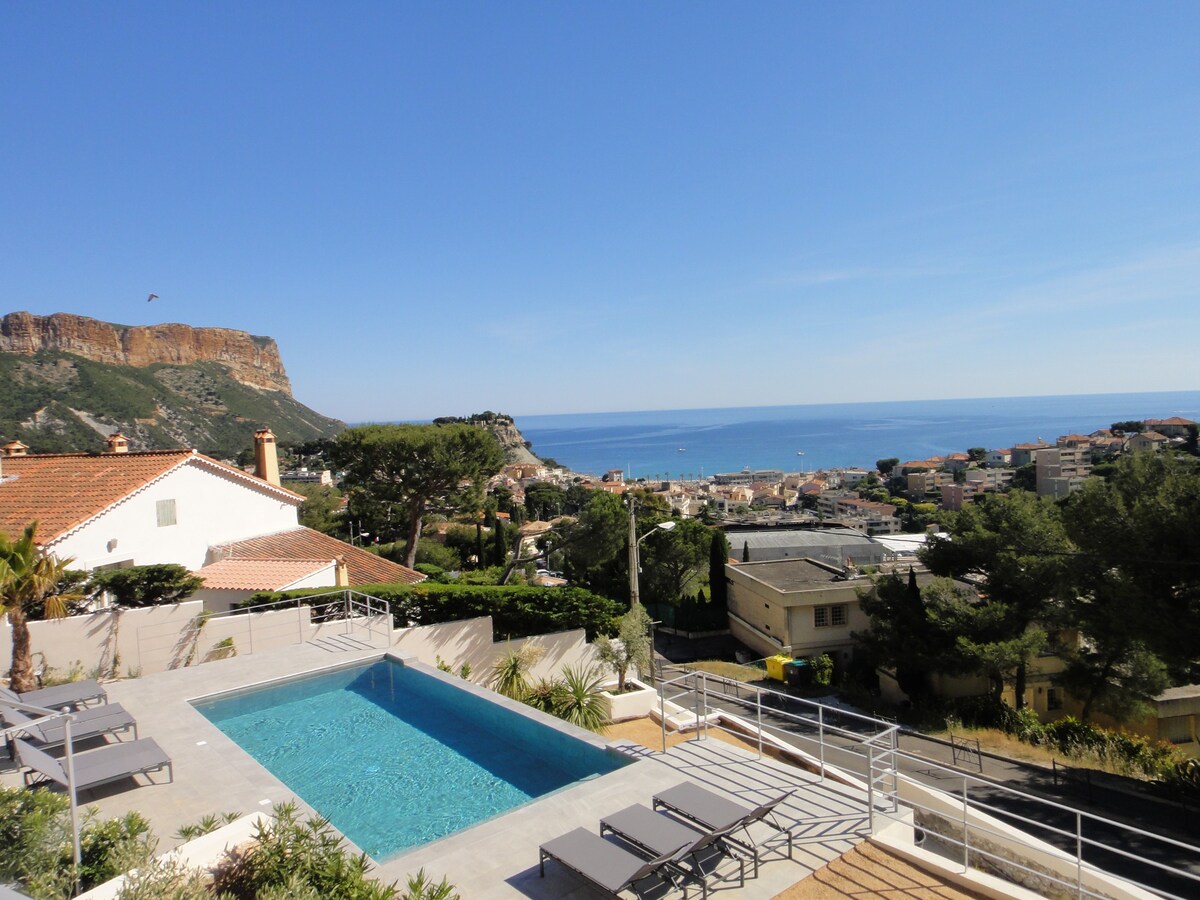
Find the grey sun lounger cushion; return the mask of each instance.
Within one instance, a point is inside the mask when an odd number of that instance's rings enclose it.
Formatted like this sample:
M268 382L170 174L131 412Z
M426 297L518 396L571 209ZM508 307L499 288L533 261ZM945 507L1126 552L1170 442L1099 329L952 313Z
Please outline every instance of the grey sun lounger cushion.
M691 860L692 871L680 869L681 874L694 879L702 886L702 896L707 896L708 887L706 879L716 862L725 856L735 859L738 865L739 884L745 886L745 860L734 852L728 840L729 832L737 828L736 824L727 829L719 831L698 830L664 814L655 811L638 803L605 817L600 822L600 833L612 832L651 856L658 856L685 841L683 852L676 858Z
M167 769L173 782L173 770L170 758L152 738L113 744L74 756L75 785L78 791L141 774ZM32 784L39 781L50 781L66 788L67 780L64 760L57 759L21 739L16 739L14 743L19 764L29 769L25 774L26 784Z
M788 858L792 858L792 836L789 830L775 819L774 812L779 805L794 793L794 788L758 806L750 806L734 801L692 782L685 782L654 796L653 805L655 809L664 808L711 830L744 830L749 838L749 826L761 821L787 836L788 846ZM755 867L757 871L757 855L755 851Z
M81 709L73 713L72 733L73 741L132 730L137 738L136 721L119 703ZM63 719L57 718L35 724L36 719L22 712L0 703L0 720L6 727L25 726L18 735L41 748L53 747L65 743L65 725ZM13 745L9 740L10 754Z
M655 878L662 882L674 883L666 868L685 848L680 846L649 861L645 860L583 828L577 828L539 847L539 873L544 877L546 859L554 859L580 876L613 896L619 897L621 892L640 882Z
M0 688L0 701L6 699L16 702L52 709L59 709L63 707L76 707L95 700L107 701L107 692L94 678L85 681L72 682L19 694L6 688Z

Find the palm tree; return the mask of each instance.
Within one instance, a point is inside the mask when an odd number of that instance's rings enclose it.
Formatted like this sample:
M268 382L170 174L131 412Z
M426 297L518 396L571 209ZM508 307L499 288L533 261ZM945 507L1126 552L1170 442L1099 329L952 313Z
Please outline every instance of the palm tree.
M37 521L27 526L19 539L12 541L0 533L0 612L7 613L12 631L12 662L9 674L11 689L18 692L33 691L37 686L33 666L28 616L39 611L47 618L62 618L68 614L67 598L55 592L71 559L61 560L42 551L36 540Z

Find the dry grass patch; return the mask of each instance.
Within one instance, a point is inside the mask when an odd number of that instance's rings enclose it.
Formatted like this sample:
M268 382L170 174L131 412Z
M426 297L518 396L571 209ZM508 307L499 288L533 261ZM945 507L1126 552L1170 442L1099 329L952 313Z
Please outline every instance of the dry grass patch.
M766 672L761 669L730 662L717 660L707 660L687 663L684 667L690 670L701 671L718 676L742 682L755 682L765 680Z

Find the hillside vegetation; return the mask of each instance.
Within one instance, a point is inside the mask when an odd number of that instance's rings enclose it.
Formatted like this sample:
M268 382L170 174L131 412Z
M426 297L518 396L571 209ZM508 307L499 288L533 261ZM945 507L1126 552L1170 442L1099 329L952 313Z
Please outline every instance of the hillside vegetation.
M129 438L132 449L159 449L193 447L217 457L230 457L251 446L253 432L266 424L283 443L294 443L335 435L344 424L314 412L283 391L255 389L234 379L222 364L207 361L181 365L157 364L141 367L106 364L63 352L41 351L31 356L0 352L0 443L19 439L35 452L95 451L103 448L102 438L116 428Z

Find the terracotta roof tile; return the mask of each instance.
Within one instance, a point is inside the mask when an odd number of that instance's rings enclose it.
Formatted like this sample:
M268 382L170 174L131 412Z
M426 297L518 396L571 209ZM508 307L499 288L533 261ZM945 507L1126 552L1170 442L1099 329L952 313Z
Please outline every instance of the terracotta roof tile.
M223 559L205 566L194 573L204 580L204 588L209 589L252 590L272 591L284 589L298 581L334 564L334 558L325 559Z
M413 570L309 528L300 527L210 548L210 554L220 558L272 560L303 560L345 558L350 586L391 583L415 583L425 580L425 576Z
M72 530L106 509L182 465L195 464L227 475L245 484L303 501L303 497L191 450L168 450L112 454L45 454L2 458L0 464L0 530L13 537L35 519L39 521L39 540L44 545Z

